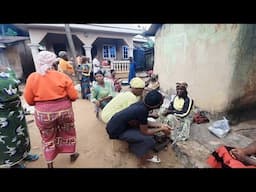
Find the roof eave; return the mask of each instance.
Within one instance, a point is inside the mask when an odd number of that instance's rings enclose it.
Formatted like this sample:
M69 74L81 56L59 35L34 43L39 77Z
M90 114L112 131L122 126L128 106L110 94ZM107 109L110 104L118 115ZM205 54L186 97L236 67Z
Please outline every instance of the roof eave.
M144 36L155 36L155 35L158 30L162 25L163 24L152 24L148 30L143 33Z
M100 31L118 33L128 34L133 35L142 34L143 32L142 30L138 30L134 29L124 28L112 27L102 26L94 24L70 24L70 28L76 31L82 31L86 30L95 31ZM50 29L54 30L65 29L65 24L16 24L19 26L29 29L36 29L34 28L41 29Z

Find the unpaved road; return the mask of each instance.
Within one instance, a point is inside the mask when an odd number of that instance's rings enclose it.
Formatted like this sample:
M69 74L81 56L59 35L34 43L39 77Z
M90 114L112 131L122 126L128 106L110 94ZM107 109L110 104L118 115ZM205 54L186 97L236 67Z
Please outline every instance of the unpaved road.
M57 168L138 168L137 164L138 162L136 157L132 154L128 152L125 144L118 141L114 141L109 139L107 134L105 130L105 125L95 117L94 109L94 105L90 102L86 100L79 99L73 103L73 107L75 115L75 124L77 132L77 151L81 154L75 163L70 163L69 154L59 154L56 158L54 162L54 167ZM27 118L31 142L31 152L41 155L38 161L32 162L26 162L25 164L27 168L47 168L42 152L41 139L38 128L36 126L32 115L28 115ZM183 167L178 161L173 151L170 146L167 151L162 151L159 155L162 162L160 164L148 163L147 168L181 168Z

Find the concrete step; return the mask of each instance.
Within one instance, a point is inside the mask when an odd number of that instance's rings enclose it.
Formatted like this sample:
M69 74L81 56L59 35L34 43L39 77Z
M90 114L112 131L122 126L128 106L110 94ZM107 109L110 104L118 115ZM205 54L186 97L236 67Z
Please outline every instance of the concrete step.
M174 146L173 144L173 148L176 153L176 155L179 160L184 166L186 168L209 168L209 167L206 162L206 160L210 153L210 151L202 145L197 142L192 140L188 140L188 141L177 142Z
M208 131L208 126L212 125L209 123L205 124L192 124L191 128L190 137L187 141L177 142L173 147L180 162L187 168L209 168L208 164L206 163L207 159L211 153L221 145L225 145L235 147L244 147L251 143L253 140L243 135L239 134L233 131L231 126L231 132L227 136L223 138L219 138L215 136Z

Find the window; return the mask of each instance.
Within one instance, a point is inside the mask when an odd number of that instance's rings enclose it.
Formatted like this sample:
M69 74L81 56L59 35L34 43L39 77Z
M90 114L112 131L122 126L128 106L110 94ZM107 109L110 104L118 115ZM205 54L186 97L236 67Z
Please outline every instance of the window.
M128 59L128 46L122 46L123 59Z
M113 45L104 45L103 48L103 58L106 59L112 59L114 58L115 60L116 56L116 47Z

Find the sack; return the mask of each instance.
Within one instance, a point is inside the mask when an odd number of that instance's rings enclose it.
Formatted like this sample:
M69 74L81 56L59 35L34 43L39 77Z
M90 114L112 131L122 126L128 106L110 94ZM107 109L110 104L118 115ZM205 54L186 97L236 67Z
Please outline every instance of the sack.
M213 126L208 127L208 130L218 137L221 138L222 138L227 135L227 134L230 130L230 127L228 121L224 116L223 119L224 120L219 120L214 122L212 125Z
M255 166L249 165L245 165L241 162L235 159L231 156L229 151L232 149L233 149L233 147L225 146L221 146L208 157L207 162L212 168L256 168Z
M171 140L169 136L166 136L163 132L159 132L155 134L154 133L154 137L153 135L155 142L156 140L156 143L153 149L154 152L159 152L167 147L170 142L171 144Z

